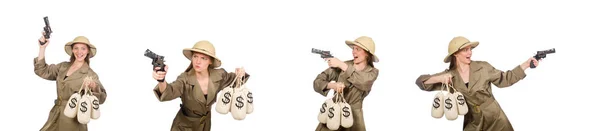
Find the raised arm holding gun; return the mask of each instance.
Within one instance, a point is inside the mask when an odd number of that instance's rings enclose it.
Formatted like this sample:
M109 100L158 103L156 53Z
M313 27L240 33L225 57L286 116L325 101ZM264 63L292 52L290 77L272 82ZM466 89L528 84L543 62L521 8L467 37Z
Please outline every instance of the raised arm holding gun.
M144 56L145 56L152 59L152 64L155 69L158 67L160 68L155 72L161 71L165 72L164 56L163 56L156 54L148 49L147 49L144 54ZM163 79L157 80L158 82L162 82L164 81L164 77Z
M40 40L39 42L41 46L42 45L46 44L48 38L49 40L52 32L52 30L50 26L49 21L47 16L46 16L43 18L45 23L44 31L43 35L45 40L43 41Z

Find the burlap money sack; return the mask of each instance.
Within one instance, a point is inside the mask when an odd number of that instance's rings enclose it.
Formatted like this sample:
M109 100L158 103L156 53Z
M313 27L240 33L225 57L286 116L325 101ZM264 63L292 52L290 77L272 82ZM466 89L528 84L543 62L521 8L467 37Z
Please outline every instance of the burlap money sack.
M456 90L453 86L452 84L448 85L455 90L454 95L455 95L456 105L457 105L458 115L464 115L468 113L468 106L465 96L461 93Z
M444 96L443 92L445 85L442 85L442 89L435 95L432 103L431 112L431 116L434 118L439 118L443 117L444 113L443 102Z
M86 86L84 95L81 98L78 105L77 116L78 122L82 124L86 124L90 121L91 113L91 105L89 89L88 91Z
M342 101L338 104L340 107L341 122L341 126L345 128L350 128L353 124L353 116L352 112L351 107L346 101L343 94L343 90L340 96Z
M101 115L99 107L100 105L99 99L95 96L92 94L90 94L89 97L90 98L92 111L91 112L91 118L94 119L98 119L100 116Z
M78 91L71 95L69 99L68 99L64 109L63 112L64 115L69 118L74 118L76 117L79 103L80 99L81 101L82 95L79 93L83 93L82 90L84 89L84 85L86 84L82 84L82 85Z
M453 89L447 86L449 85L446 85L448 90L448 93L445 95L442 103L444 110L445 118L446 116L447 120L456 120L458 116L457 106L456 102L456 98L455 94L450 92L450 89Z
M249 90L251 89L246 88L245 84L243 84L242 87L244 91L244 95L246 96L247 104L247 109L246 113L249 114L250 114L254 111L253 100L253 95L251 91Z
M328 113L329 106L330 108L334 103L332 97L328 97L324 102L325 103L322 103L319 111L318 120L320 123L325 124L327 123ZM335 81L331 81L330 83L335 83ZM326 96L327 98L327 95Z
M91 106L91 119L97 119L99 118L101 113L100 112L100 108L99 110L100 103L99 99L95 96L93 94L91 90L87 93L89 93L89 97ZM96 82L97 79L95 78L89 77L85 78L90 82Z
M247 110L247 99L244 93L244 92L243 88L240 88L240 82L239 78L235 88L233 89L234 91L231 104L231 111L230 111L234 119L238 120L242 120L245 119Z
M219 94L216 101L217 103L215 109L218 113L223 114L228 114L231 108L231 104L233 100L232 95L233 97L234 92L232 91L234 91L233 87L235 82L232 82L232 84L224 88Z
M329 114L327 114L328 116L326 124L329 130L338 130L340 126L341 122L340 112L341 112L339 103L341 102L340 99L341 95L340 97L339 93L335 93L336 97L335 98L334 104L332 104L331 108L330 106L327 112Z

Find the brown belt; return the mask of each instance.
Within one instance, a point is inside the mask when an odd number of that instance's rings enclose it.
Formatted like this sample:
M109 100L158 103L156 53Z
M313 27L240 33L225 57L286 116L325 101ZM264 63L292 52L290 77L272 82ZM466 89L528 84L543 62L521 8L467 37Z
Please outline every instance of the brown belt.
M180 104L181 109L183 114L186 116L191 117L195 117L200 118L206 116L211 112L209 111L205 112L201 112L196 110L192 110L186 107L182 104Z

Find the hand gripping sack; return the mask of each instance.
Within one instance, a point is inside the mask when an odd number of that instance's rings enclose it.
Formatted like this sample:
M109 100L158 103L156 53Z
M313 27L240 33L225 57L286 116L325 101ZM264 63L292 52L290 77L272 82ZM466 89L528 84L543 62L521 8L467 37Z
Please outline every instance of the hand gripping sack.
M455 91L455 97L457 105L458 113L460 115L464 115L468 113L468 104L467 104L465 96L461 93L456 90ZM454 88L451 84L450 86L453 88Z
M456 98L455 94L454 94L450 92L450 89L447 85L448 92L444 97L443 103L444 105L444 110L445 116L447 119L448 120L456 120L458 116L457 106L456 102Z
M92 94L90 94L89 97L90 98L92 111L91 112L91 118L94 119L98 119L100 116L101 115L99 107L100 105L99 99L95 96Z
M351 108L351 107L346 101L344 97L343 99L343 91L342 94L338 97L341 97L342 102L340 103L339 104L340 108L341 126L345 128L350 128L353 124L353 114Z
M69 99L68 99L64 109L63 112L64 115L69 118L74 118L76 117L79 103L80 99L81 101L82 95L79 93L84 93L82 92L83 86L84 85L83 83L80 89L80 90L71 95Z
M231 104L231 113L234 119L238 120L242 120L245 119L247 110L247 105L246 96L244 95L244 91L239 85L239 81L236 88L234 88L233 100Z
M336 95L336 100L328 110L328 116L326 126L327 124L328 129L333 130L338 130L340 126L341 123L340 122L341 119L340 114L340 106L341 105L337 104L341 102L339 100L341 96L337 95L340 93L335 93Z
M435 96L433 100L431 111L431 116L435 118L439 118L443 117L444 113L444 109L442 105L443 105L442 100L444 99L444 95L442 91L440 90Z
M246 96L247 102L247 109L246 113L249 114L250 114L254 111L253 100L253 95L251 91L249 91L251 90L245 87L247 86L243 85L242 84L242 88L243 88L245 93L243 94Z
M231 109L232 97L234 93L234 89L232 88L233 84L232 82L232 84L225 88L219 93L216 106L215 109L218 113L222 114L226 114L229 113L230 109Z
M329 108L334 104L333 99L331 98L327 98L321 105L318 117L318 121L323 124L325 124L327 123L328 113ZM335 83L335 81L331 81L330 83Z
M79 102L77 113L77 118L79 123L84 124L85 124L89 123L90 119L91 111L91 103L88 91L86 88L86 93L84 94Z

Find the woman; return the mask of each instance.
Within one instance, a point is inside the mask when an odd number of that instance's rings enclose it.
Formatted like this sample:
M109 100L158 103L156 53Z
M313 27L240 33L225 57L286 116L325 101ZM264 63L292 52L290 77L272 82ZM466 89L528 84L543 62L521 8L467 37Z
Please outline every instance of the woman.
M375 54L375 45L371 37L362 36L353 41L346 41L345 43L351 48L354 59L343 62L336 58L327 58L329 67L331 67L320 73L314 81L314 90L324 96L332 89L338 92L343 92L343 97L351 107L354 121L353 126L349 128L340 127L338 130L354 131L364 131L366 130L363 117L362 104L364 99L369 93L375 80L377 79L379 71L378 69L374 67L373 62L378 62L379 60ZM328 131L326 124L318 124L316 131ZM330 81L336 81L336 83L330 83Z
M178 76L176 80L171 83L166 83L164 79L168 70L168 66L165 66L165 71L159 71L159 67L155 68L153 72L153 78L157 80L162 80L154 89L155 94L160 102L169 101L179 97L182 102L181 107L174 120L171 127L171 131L187 131L191 130L196 131L209 131L211 126L211 108L216 100L217 93L233 82L236 78L241 79L245 82L249 76L243 68L236 68L236 73L227 73L224 69L218 68L221 64L221 62L216 55L214 46L209 41L199 41L191 48L187 48L183 50L183 55L191 61L191 62L188 68Z
M34 60L34 70L35 74L44 79L56 81L57 89L57 97L54 107L51 109L48 120L42 128L41 131L87 131L87 124L80 124L76 118L69 118L63 114L64 109L67 102L71 95L79 90L84 83L91 90L93 95L99 99L99 103L103 104L106 98L106 92L99 80L89 81L84 82L84 80L87 76L91 76L93 78L98 78L97 74L89 67L90 59L96 55L96 50L95 46L91 44L87 38L83 36L78 36L72 41L67 43L64 48L67 54L71 56L69 62L62 62L58 64L46 64L45 57L45 48L49 45L50 41L43 36L39 39L39 43L44 43L46 44L40 45L39 54Z
M470 111L465 115L463 129L467 131L477 130L510 131L514 130L505 114L491 92L491 83L500 88L510 86L524 78L527 74L523 71L530 67L530 62L533 61L534 65L538 66L538 61L533 58L530 58L520 65L510 70L505 72L497 69L485 61L473 61L470 59L472 54L471 50L479 45L479 41L471 42L464 37L459 36L452 39L448 47L448 54L443 61L446 63L450 62L449 69L433 75L421 75L416 81L417 86L425 91L441 90L442 83L449 83L453 84L457 91L461 92L465 97Z

